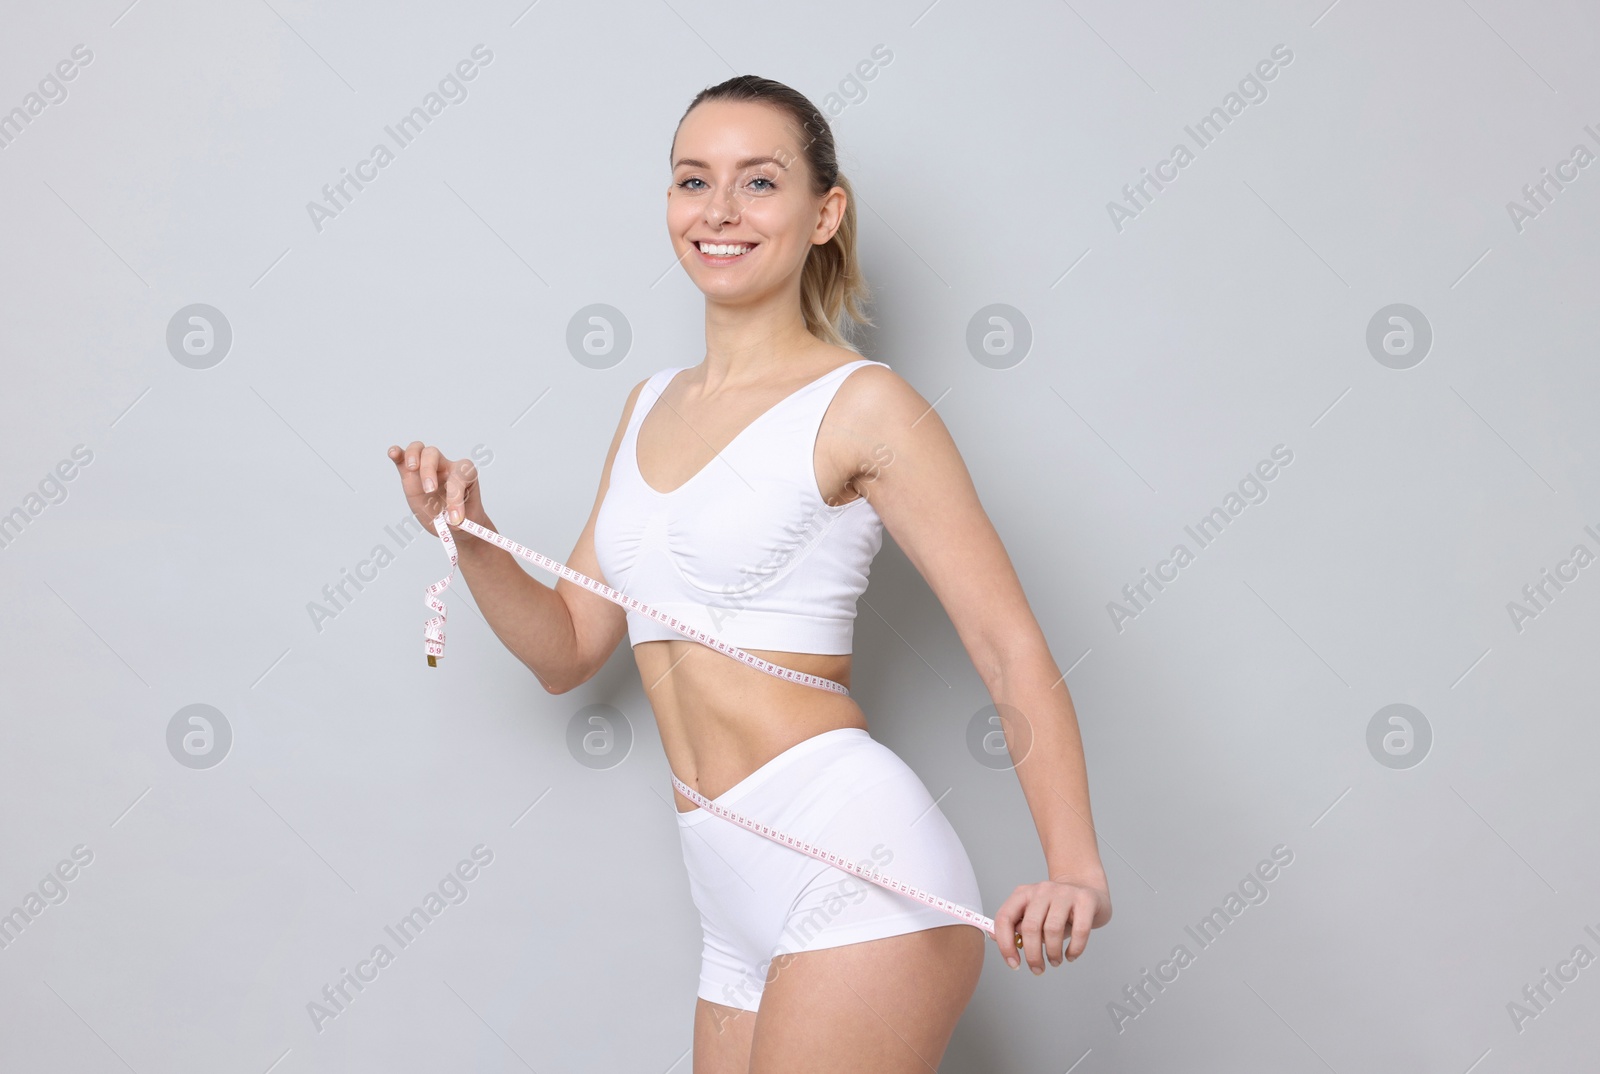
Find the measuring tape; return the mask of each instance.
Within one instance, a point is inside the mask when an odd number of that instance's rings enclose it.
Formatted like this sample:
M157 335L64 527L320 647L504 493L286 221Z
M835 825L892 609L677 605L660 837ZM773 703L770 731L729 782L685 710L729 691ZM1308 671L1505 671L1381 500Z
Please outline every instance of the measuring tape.
M523 546L470 520L463 519L460 528L629 609L640 612L679 631L690 638L775 676L806 685L824 688L849 697L849 689L832 680L778 666L735 647L620 592L561 563ZM432 522L443 543L451 564L451 575L427 587L424 603L439 614L425 622L425 649L430 667L437 666L436 661L444 652L446 607L434 597L448 588L456 569L458 554L445 513L441 512Z
M728 644L546 556L532 550L466 518L458 527L631 610L641 612L694 640L780 678L849 695L847 688L829 679L780 667ZM945 912L994 936L994 920L970 909L858 865L853 862L718 806L673 775L672 780L676 788L700 808L882 887L910 897ZM432 520L452 566L449 575L425 588L425 605L439 614L426 620L424 634L428 665L435 668L444 651L447 608L436 596L448 588L458 566L458 554L446 513L442 512ZM1015 946L1020 949L1024 945L1020 934L1015 935Z
M677 789L701 808L815 858L893 891L903 894L941 910L980 928L991 936L995 935L993 920L970 909L872 871L831 852L825 851L794 837L753 821L714 803L673 775L672 780Z

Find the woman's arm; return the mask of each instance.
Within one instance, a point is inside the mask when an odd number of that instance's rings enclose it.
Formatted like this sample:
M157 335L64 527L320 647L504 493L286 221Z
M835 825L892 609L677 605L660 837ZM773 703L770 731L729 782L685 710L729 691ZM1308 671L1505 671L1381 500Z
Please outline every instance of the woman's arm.
M547 692L560 695L591 679L608 659L626 633L626 612L620 606L560 576L552 587L526 572L512 553L460 529L452 531L458 548L460 569L484 617L505 646L530 669ZM594 522L607 491L613 462L644 380L631 391L604 461L600 483L588 520L566 562L574 570L597 579L603 579L593 544ZM499 533L482 509L474 521Z
M882 517L885 526L941 602L1002 717L1006 741L1040 838L1050 879L1105 889L1106 883L1093 826L1085 762L1075 710L1067 688L998 534L982 507L968 471L946 426L931 405L892 370L867 366L851 377L834 402L839 412L826 448L836 473L858 470L857 460L875 460L870 475L854 482ZM1109 897L1096 926L1109 919ZM1020 713L1022 727L1005 719Z

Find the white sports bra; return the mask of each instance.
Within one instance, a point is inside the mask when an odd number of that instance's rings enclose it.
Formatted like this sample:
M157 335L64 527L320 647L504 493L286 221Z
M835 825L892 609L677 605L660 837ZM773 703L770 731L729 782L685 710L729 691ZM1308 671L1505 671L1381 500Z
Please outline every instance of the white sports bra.
M645 483L637 463L638 429L674 375L686 367L664 369L651 376L641 391L613 462L607 493L596 518L593 543L607 585L737 647L821 654L850 654L857 599L867 586L871 561L881 546L883 523L864 495L834 507L824 501L816 483L813 450L825 412L846 377L858 367L886 364L863 359L842 365L783 398L741 430L722 452L675 490L663 494ZM630 643L682 639L681 633L638 612L627 612Z

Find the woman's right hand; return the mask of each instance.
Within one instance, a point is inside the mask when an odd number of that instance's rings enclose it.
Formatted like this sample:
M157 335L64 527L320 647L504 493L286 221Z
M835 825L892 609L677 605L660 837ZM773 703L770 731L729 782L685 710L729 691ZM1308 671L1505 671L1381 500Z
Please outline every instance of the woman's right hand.
M488 528L489 522L481 503L476 467L470 459L449 460L436 447L414 440L406 449L393 444L387 451L396 466L408 504L426 533L433 533L433 519L444 509L451 526L458 526L466 517Z

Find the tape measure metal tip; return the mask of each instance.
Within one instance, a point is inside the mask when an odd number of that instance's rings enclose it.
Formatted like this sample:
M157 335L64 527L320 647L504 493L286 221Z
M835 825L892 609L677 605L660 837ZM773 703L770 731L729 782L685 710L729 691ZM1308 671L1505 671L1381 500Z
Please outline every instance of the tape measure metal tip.
M429 667L437 667L437 658L433 655L427 655L427 663Z

